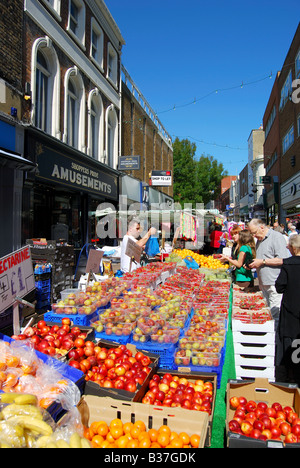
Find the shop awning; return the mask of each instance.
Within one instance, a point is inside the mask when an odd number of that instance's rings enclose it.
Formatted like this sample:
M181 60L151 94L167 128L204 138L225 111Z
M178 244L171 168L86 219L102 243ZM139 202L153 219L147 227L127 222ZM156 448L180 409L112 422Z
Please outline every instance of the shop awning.
M14 152L3 149L0 148L0 167L4 167L14 169L22 170L30 172L36 172L38 169L36 164L22 157L21 155Z

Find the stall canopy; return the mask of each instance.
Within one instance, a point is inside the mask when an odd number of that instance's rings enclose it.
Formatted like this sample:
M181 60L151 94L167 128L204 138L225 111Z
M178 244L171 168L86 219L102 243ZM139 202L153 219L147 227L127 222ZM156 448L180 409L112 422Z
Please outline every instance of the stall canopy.
M37 172L38 170L37 165L34 163L22 157L20 154L0 148L0 166L12 169L23 170L29 172Z

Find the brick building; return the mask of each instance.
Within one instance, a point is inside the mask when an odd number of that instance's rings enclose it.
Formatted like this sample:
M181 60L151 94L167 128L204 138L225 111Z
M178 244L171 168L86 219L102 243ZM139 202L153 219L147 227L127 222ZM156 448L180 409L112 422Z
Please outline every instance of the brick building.
M298 82L300 78L300 22L295 34L281 70L278 80L279 98L279 132L281 153L280 158L281 186L281 218L284 222L287 218L292 218L296 216L300 216L300 111L299 86Z
M121 155L128 156L136 155L140 156L140 167L138 170L126 171L126 175L141 181L143 186L149 190L150 203L165 203L167 200L172 201L173 193L173 186L151 188L150 177L152 170L173 171L173 151L171 138L155 114L150 105L139 90L126 69L122 66L122 122Z

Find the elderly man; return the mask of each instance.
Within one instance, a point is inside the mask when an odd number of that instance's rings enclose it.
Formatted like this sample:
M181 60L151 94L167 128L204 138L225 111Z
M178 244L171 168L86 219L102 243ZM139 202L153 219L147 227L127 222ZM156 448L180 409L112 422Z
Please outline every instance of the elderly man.
M248 266L251 268L256 268L260 288L271 310L275 323L275 328L277 329L279 318L282 295L277 293L275 286L275 283L279 275L283 259L289 257L290 255L287 249L286 241L281 233L274 230L269 227L261 220L256 218L257 219L252 219L248 225L248 228L251 233L256 239L256 259Z
M124 273L130 271L130 263L131 259L126 253L127 244L129 238L135 242L141 247L145 247L147 242L150 237L155 235L157 231L154 227L150 228L146 235L142 239L137 240L140 235L141 228L139 219L131 216L128 220L128 227L127 234L124 236L121 247L121 269ZM131 266L131 272L141 266L140 264L133 262Z

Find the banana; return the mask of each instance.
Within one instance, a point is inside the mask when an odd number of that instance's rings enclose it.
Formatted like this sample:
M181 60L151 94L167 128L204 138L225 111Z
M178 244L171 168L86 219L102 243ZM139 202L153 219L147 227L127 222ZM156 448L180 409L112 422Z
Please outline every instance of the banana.
M81 438L81 448L91 448L91 446L88 440L84 438Z
M58 448L71 448L69 444L64 440L62 439L60 439L56 441L56 444Z
M58 448L56 444L53 442L51 442L47 444L45 448Z
M43 418L41 411L39 408L33 405L20 405L13 403L4 408L2 411L3 416L6 420L14 416L28 415L37 419L42 420Z
M37 405L38 401L36 396L31 394L23 394L15 393L11 392L13 393L5 393L1 394L1 403L7 403L5 404L15 403L19 405L23 405L28 404L33 405Z
M77 434L76 432L71 435L69 443L70 443L71 448L81 448L81 439L78 433Z
M33 417L24 415L18 415L20 416L15 416L11 417L9 421L14 422L20 425L26 429L28 429L42 435L46 435L50 436L53 432L53 431L50 425L45 422L45 421L37 419Z
M38 404L38 400L36 396L31 394L18 394L15 398L14 403L18 405L32 405L37 406Z
M36 447L39 448L45 448L49 442L50 440L50 436L43 436L39 437L36 441Z

